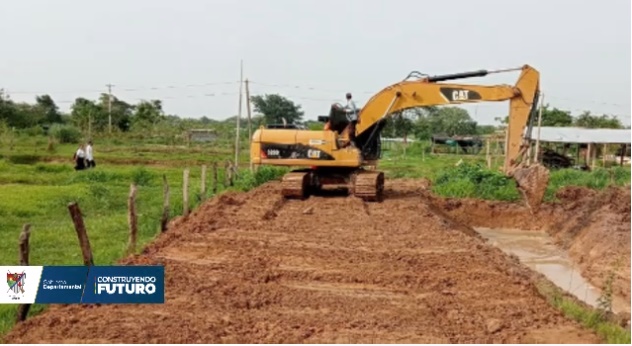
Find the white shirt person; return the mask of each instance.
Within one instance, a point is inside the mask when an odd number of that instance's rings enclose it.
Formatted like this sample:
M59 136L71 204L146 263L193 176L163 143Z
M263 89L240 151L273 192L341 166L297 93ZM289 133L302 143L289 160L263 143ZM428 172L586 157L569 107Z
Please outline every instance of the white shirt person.
M75 170L81 170L85 169L85 152L82 145L81 144L75 153L74 157L75 161Z
M94 160L93 151L92 141L88 141L88 143L86 147L86 155L87 167L90 168L94 168L96 165Z

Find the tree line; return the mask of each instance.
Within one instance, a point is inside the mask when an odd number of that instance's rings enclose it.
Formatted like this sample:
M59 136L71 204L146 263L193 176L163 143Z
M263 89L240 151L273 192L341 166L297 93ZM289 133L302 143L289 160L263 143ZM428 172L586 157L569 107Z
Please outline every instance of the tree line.
M110 116L113 132L149 132L179 131L193 127L211 127L215 125L232 126L236 117L231 117L222 121L213 120L207 117L196 119L181 118L176 115L169 115L164 112L161 99L147 100L133 104L104 93L96 101L81 97L76 98L68 113L62 113L50 95L37 95L34 103L16 102L0 89L0 126L19 129L36 128L48 129L56 125L74 129L83 133L105 133L109 132ZM383 130L383 137L414 137L420 139L427 139L434 135L450 136L459 135L479 135L492 133L507 124L508 116L495 118L499 125L479 125L464 108L444 106L445 107L423 107L404 111L394 115ZM254 111L253 124L254 129L263 124L279 124L283 122L306 125L309 129L321 129L323 124L305 119L301 105L279 94L265 94L250 96ZM573 126L589 128L626 128L618 118L610 115L595 115L587 111L574 118L570 112L546 105L542 111L542 126ZM323 105L323 115L328 113L329 105Z

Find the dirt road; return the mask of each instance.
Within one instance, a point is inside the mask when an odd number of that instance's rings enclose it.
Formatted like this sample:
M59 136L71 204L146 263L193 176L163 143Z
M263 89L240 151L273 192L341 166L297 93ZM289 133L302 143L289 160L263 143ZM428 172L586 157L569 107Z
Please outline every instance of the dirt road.
M126 263L165 263L167 276L166 305L81 307L73 306L54 307L16 327L6 338L13 343L49 342L54 343L255 343L466 343L531 343L591 343L600 341L593 333L566 319L537 294L527 271L499 250L487 245L468 228L453 222L423 202L414 183L392 185L387 182L387 199L381 204L366 204L354 198L313 197L306 201L282 201L279 197L278 184L271 183L248 193L223 196L204 205L187 219L178 223L137 258L129 259Z

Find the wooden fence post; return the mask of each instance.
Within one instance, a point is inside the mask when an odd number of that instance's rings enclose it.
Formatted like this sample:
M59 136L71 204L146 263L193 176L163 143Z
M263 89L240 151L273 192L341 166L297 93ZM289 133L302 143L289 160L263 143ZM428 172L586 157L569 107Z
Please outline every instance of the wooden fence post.
M189 176L189 170L187 167L184 171L183 176L183 216L186 216L185 217L189 215L189 200L188 196Z
M161 232L165 232L167 230L167 226L168 224L170 211L169 210L169 186L167 181L166 174L163 174L163 184L164 188L163 205L163 213L161 221Z
M224 186L227 187L231 185L232 177L231 164L232 163L228 160L225 165L225 179Z
M486 158L487 168L490 169L491 169L492 161L491 163L490 148L490 141L488 137L486 140Z
M230 162L229 163L229 168L230 172L229 179L229 184L230 186L234 186L234 180L237 175L237 168L238 168L237 164Z
M213 194L216 194L218 190L218 166L217 162L213 162Z
M31 225L25 223L19 237L19 262L21 266L29 266L29 254L30 250L29 247L30 231ZM31 304L23 304L18 306L17 317L17 321L20 322L26 320Z
M137 189L136 185L132 183L130 186L130 193L128 199L128 214L129 230L128 251L128 255L132 254L136 251L137 235L137 216L135 206L135 202Z
M201 199L204 200L206 196L206 173L207 167L206 165L202 165L201 172Z
M83 259L86 266L93 266L94 264L93 256L87 233L79 206L76 202L71 202L68 206L69 211L74 224L75 230L76 230L82 252Z

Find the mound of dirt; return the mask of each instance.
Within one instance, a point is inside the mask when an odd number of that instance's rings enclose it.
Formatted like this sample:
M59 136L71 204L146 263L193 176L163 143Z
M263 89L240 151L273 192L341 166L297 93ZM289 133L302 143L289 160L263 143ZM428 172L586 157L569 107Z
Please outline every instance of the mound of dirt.
M353 197L313 197L305 201L279 199L279 184L271 183L247 193L226 195L209 202L161 236L139 256L127 258L124 263L162 263L166 271L166 303L162 305L57 306L16 326L5 338L13 343L371 343L594 343L600 340L594 333L565 318L539 295L528 271L514 259L471 234L470 228L455 221L423 198L425 184L408 183L389 183L386 190L387 198L383 203L365 203Z

